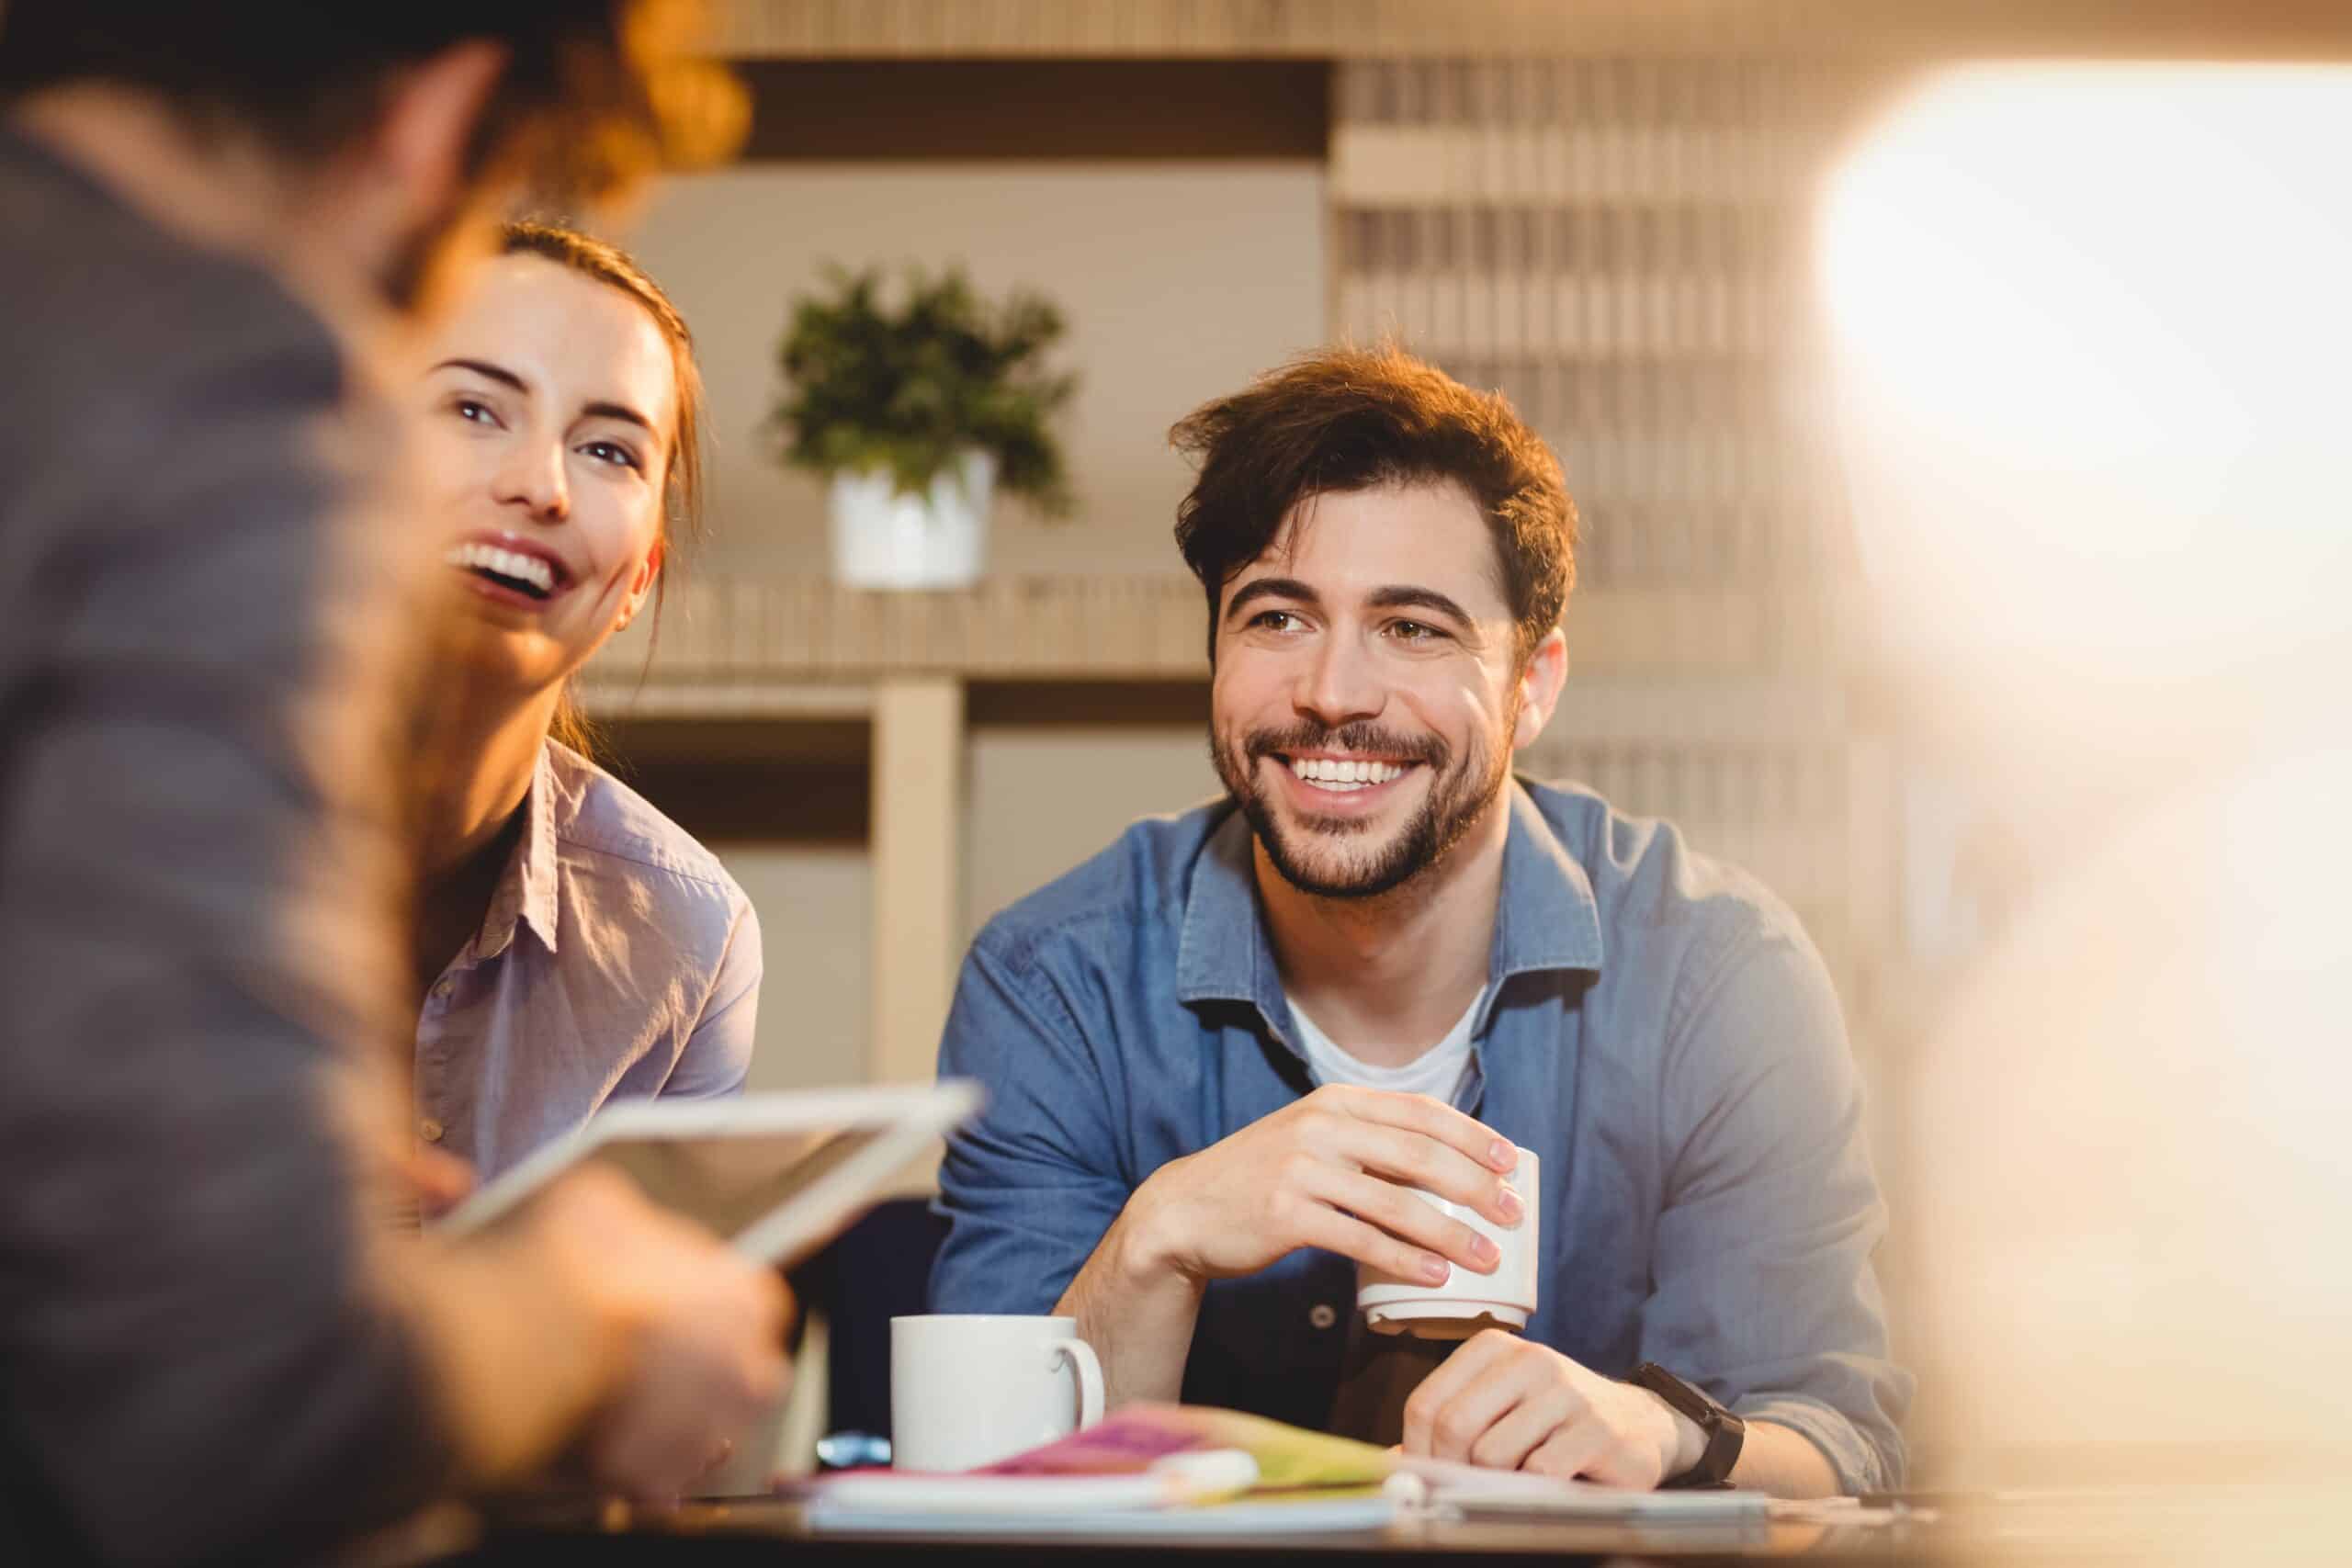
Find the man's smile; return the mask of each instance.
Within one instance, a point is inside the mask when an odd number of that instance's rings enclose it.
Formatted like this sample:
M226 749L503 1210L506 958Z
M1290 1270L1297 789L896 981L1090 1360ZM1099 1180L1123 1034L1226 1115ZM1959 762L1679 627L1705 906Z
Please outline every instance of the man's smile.
M1407 759L1324 750L1292 753L1276 752L1268 754L1289 776L1289 791L1295 802L1311 811L1327 812L1334 808L1365 810L1394 793L1398 783L1425 764Z

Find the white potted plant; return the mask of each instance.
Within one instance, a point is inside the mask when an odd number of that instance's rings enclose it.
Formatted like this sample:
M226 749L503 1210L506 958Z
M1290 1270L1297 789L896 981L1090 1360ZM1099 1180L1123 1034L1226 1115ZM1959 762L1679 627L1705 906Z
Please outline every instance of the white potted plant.
M797 299L779 350L786 389L774 412L786 462L828 475L835 575L854 587L933 590L968 585L982 572L989 504L998 491L1020 497L1048 516L1065 513L1069 503L1062 453L1048 423L1075 391L1076 377L1047 370L1044 355L1064 333L1061 315L1048 300L1023 290L993 304L978 296L959 270L934 276L912 271L897 303L888 302L879 272L831 273L828 292Z

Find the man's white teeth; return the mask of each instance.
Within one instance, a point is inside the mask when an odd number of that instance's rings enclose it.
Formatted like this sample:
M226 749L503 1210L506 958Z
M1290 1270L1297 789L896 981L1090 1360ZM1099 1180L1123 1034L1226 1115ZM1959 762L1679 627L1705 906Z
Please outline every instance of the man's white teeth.
M1296 776L1324 788L1346 791L1374 786L1399 777L1405 770L1402 765L1375 761L1325 759L1294 759L1291 764Z
M445 553L445 562L454 568L484 570L530 584L545 593L553 592L554 575L550 564L538 557L505 550L484 543L469 542L454 546Z

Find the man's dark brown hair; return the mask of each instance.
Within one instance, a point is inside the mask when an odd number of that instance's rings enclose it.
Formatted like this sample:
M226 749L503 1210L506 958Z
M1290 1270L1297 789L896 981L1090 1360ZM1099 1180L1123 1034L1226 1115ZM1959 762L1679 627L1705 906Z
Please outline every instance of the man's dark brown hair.
M1212 661L1223 588L1237 572L1263 555L1295 504L1317 493L1453 481L1468 493L1488 522L1522 660L1558 621L1573 584L1576 513L1555 456L1499 393L1478 393L1393 345L1369 350L1337 347L1303 356L1193 412L1171 428L1170 441L1197 466L1197 481L1179 507L1176 537L1185 561L1207 592Z
M549 196L592 199L625 186L662 160L690 161L721 153L728 130L707 123L730 109L680 54L691 7L638 0L0 0L0 101L70 83L105 83L155 94L198 133L244 135L292 160L334 154L371 124L396 73L469 39L497 44L507 57L476 138L476 175L518 177Z

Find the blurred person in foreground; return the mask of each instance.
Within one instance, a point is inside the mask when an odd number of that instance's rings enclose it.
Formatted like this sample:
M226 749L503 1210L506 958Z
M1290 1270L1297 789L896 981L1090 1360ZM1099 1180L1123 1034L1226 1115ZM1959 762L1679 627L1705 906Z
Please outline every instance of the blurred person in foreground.
M1955 70L1921 84L1861 137L1828 189L1822 243L1846 461L1890 691L1905 695L1905 746L1921 775L1973 802L2024 851L2006 926L1951 959L1918 1040L1900 1147L1917 1254L1923 1454L1945 1483L2339 1477L2352 1451L2341 1392L2352 1380L2352 929L2343 911L2352 875L2352 620L2343 609L2352 539L2344 479L2352 336L2352 195L2341 169L2352 126L2352 71L2337 65L2052 64ZM2234 1561L2278 1522L2246 1513L2190 1550ZM2161 1513L2177 1548L2189 1514Z
M722 1096L740 1092L751 1065L762 964L759 924L746 897L712 853L575 747L589 743L570 687L578 670L613 634L652 608L681 545L699 521L700 381L687 324L659 286L616 247L571 228L526 221L508 225L458 310L431 335L415 396L423 416L417 468L440 532L444 582L458 602L428 689L439 768L424 788L424 869L416 924L415 1099L422 1135L490 1179L616 1098Z
M1671 825L1623 817L1590 791L1515 779L1510 763L1549 720L1567 671L1561 616L1571 583L1574 513L1555 457L1498 394L1477 394L1402 353L1331 351L1296 362L1190 415L1174 437L1200 466L1177 536L1210 604L1211 750L1228 799L1131 828L1110 850L991 920L965 961L939 1069L988 1086L988 1111L948 1142L940 1202L952 1225L932 1282L934 1311L1071 1313L1100 1354L1114 1397L1227 1404L1450 1459L1634 1487L1720 1481L1800 1496L1895 1484L1909 1377L1891 1362L1871 1259L1885 1218L1861 1136L1860 1089L1827 976L1793 915L1748 876L1689 850ZM1537 1306L1522 1337L1491 1327L1461 1344L1394 1408L1376 1390L1385 1357L1354 1310L1357 1262L1406 1280L1496 1269L1494 1244L1407 1191L1421 1185L1508 1226L1521 1222L1511 1143L1541 1156ZM1671 1405L1645 1362L1715 1404L1715 1434Z
M389 750L424 541L376 479L401 450L383 367L520 180L567 175L590 193L651 162L653 38L639 10L576 5L197 6L12 0L0 21L0 311L11 360L0 416L0 1558L141 1562L309 1557L446 1494L511 1484L574 1452L603 1483L646 1496L675 1495L780 1381L776 1284L609 1177L567 1181L503 1228L467 1244L397 1233L387 1220L410 1138L395 1069L413 1017L405 957L406 841L394 832Z

